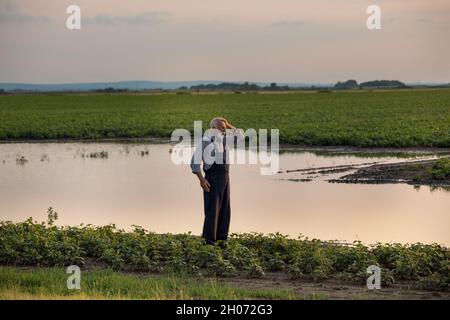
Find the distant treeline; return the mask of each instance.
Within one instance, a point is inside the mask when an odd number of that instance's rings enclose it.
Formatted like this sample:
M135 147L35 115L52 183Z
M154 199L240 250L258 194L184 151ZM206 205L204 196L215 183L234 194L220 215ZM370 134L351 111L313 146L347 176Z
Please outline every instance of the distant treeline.
M402 82L397 80L377 80L365 82L358 84L356 80L348 80L344 82L339 82L334 85L335 90L336 89L354 89L381 88L410 88Z
M304 89L302 90L317 89L325 90L330 89L360 89L383 88L411 88L402 82L397 80L377 80L365 82L360 84L355 80L348 80L348 81L336 83L333 87L326 87L328 86L320 87L311 86L301 87L297 87L285 85L281 85L281 86L274 82L269 85L265 86L247 82L241 83L224 82L219 84L204 84L192 86L190 88L186 87L181 87L180 90L214 90L237 91L283 91Z
M112 92L128 92L131 90L127 89L116 88L110 87L106 87L108 88L94 90L92 91L99 92L107 92L105 93Z
M133 88L113 86L106 86L103 88L95 88L90 89L86 88L77 89L73 88L69 89L36 89L25 87L21 87L9 89L0 88L0 95L10 93L32 93L55 92L77 93L78 92L117 93L150 92L177 92L177 94L187 94L191 92L210 91L225 91L237 93L263 91L316 90L319 92L330 92L330 90L374 89L393 89L416 88L450 88L450 83L438 84L414 84L408 85L398 80L376 80L359 83L355 80L351 79L343 82L339 81L333 86L332 84L326 85L306 85L284 84L280 85L275 82L266 85L247 82L231 82L213 83L190 85L186 85L170 88L157 87L153 88L138 88L137 86Z
M224 82L219 84L207 84L195 85L190 87L191 90L215 90L238 91L257 91L261 90L276 91L283 91L292 89L292 87L285 85L281 85L281 86L274 82L270 83L270 85L265 86L261 86L256 84L247 82L241 83L228 82ZM186 87L182 87L179 89L189 89Z

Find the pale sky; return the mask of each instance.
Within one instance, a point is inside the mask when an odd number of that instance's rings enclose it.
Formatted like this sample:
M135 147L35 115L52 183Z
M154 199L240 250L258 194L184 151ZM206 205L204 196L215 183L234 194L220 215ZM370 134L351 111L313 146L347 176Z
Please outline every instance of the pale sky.
M202 80L328 83L355 78L358 82L377 79L396 79L407 82L450 82L450 0L276 0L36 0L0 0L0 82L54 83L141 80L169 81ZM66 9L71 3L81 7L81 30L67 30L66 25ZM381 8L382 30L367 30L367 7L373 3Z

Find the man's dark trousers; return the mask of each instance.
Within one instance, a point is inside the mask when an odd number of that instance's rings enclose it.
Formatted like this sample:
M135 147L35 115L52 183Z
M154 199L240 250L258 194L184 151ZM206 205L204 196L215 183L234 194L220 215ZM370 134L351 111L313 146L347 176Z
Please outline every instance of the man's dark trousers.
M208 244L213 244L218 240L227 240L228 236L231 212L230 201L229 164L218 164L214 163L210 169L205 172L205 178L210 184L210 191L208 192L204 191L204 210L205 216L202 236Z

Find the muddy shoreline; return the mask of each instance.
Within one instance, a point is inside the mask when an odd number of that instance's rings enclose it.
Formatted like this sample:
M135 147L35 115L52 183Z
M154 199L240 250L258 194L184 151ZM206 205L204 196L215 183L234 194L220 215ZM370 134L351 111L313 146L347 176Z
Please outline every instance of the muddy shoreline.
M450 176L444 177L441 179L435 179L430 171L437 160L426 160L412 161L389 164L375 164L368 167L360 168L354 173L348 174L336 179L329 179L328 182L335 183L350 183L373 184L400 183L404 183L412 185L423 185L439 187L450 187Z
M318 282L305 278L291 279L283 275L272 272L268 274L263 278L236 277L222 278L217 278L218 282L242 288L262 290L279 289L292 290L297 294L301 296L323 296L327 299L336 300L354 299L371 300L397 299L408 300L446 300L450 299L450 292L445 290L439 290L431 291L416 288L416 284L412 281L400 281L394 284L387 286L382 286L380 290L368 290L365 285L361 285L348 283L332 278Z
M394 154L398 153L413 154L450 154L450 148L446 147L363 147L359 147L343 145L320 146L300 144L279 143L280 152L296 152L300 151L321 152L336 154L365 154L365 153L378 155L379 154ZM173 144L179 142L171 142L170 137L148 136L150 137L140 137L132 138L128 137L120 138L77 139L68 138L54 139L6 139L0 140L0 144L21 143L107 143L138 143Z

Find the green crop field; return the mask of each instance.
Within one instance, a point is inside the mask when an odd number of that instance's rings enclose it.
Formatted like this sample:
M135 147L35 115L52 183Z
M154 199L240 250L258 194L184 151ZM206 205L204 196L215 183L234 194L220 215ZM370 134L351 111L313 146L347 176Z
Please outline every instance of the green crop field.
M205 129L212 116L225 116L239 128L279 128L281 142L310 145L343 145L367 147L450 147L450 90L399 90L397 91L349 92L262 94L251 93L241 94L182 95L168 94L157 95L125 94L110 95L96 94L66 94L0 95L0 140L21 139L88 139L159 136L169 137L174 128L193 129L193 120L203 120Z
M384 286L388 286L397 281L406 280L413 281L415 286L421 289L448 290L450 282L449 253L447 248L437 244L377 244L369 247L357 242L350 246L301 237L295 240L279 234L264 235L260 234L232 234L224 251L217 246L205 245L200 237L187 234L155 234L136 226L132 233L117 229L112 225L101 227L86 226L70 227L59 227L54 225L53 212L49 207L49 221L40 223L34 222L30 219L22 223L0 222L0 266L60 267L73 264L81 266L86 265L109 267L115 270L121 270L162 273L167 272L184 273L193 275L228 276L246 276L256 278L264 277L267 272L277 272L288 275L292 279L303 277L316 281L320 281L333 277L345 283L355 283L364 284L367 277L367 266L378 265L382 271L381 279ZM0 290L2 282L2 271L0 275Z

